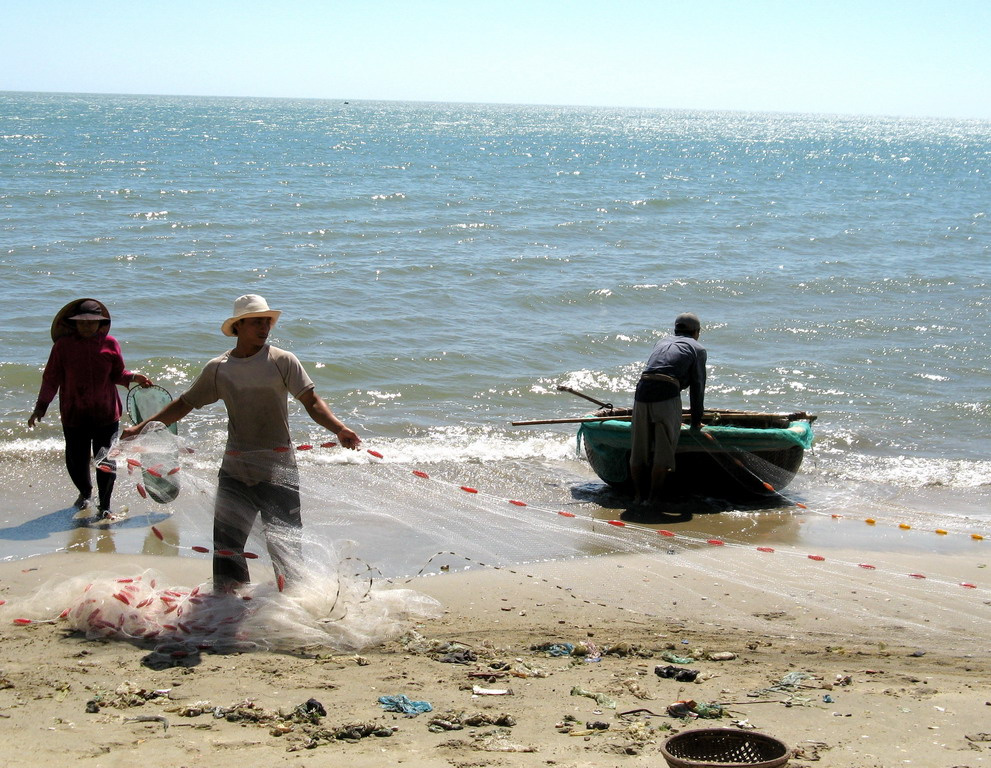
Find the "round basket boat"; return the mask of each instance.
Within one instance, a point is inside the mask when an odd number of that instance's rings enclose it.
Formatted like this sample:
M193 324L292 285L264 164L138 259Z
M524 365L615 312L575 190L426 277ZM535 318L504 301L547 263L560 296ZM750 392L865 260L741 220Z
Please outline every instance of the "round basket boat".
M714 728L685 731L669 738L661 747L662 753L670 768L779 768L786 765L791 755L790 751L784 743L774 737L754 731L747 732L733 729Z

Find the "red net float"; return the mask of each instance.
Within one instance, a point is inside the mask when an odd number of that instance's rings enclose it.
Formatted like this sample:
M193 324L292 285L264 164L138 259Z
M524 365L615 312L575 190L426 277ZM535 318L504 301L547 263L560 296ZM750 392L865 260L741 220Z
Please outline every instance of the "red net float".
M509 503L516 506L522 507L526 507L527 505L525 502L517 500L509 500Z
M910 572L909 577L916 579L924 579L927 577L923 574L919 573L911 573Z
M857 566L863 569L872 570L876 570L876 566L869 564L865 563L861 563Z
M820 562L825 560L825 557L820 555L810 555L812 554L808 555L808 559L815 561L820 561Z
M280 574L277 577L277 585L279 592L283 592L285 587L286 580L284 575Z
M312 450L313 446L310 444L304 444L297 446L297 450L303 451L306 450Z
M290 451L290 448L287 446L279 446L274 448L274 451L278 453L286 453Z
M244 552L243 555L246 559L258 559L259 555L256 554L251 552Z
M417 470L413 470L412 473L415 476L425 479L429 479L429 475L427 473Z
M478 490L474 488L467 486L460 486L461 490L467 493L476 494L478 493Z
M969 589L975 589L977 588L975 584L967 582L962 582L959 586Z
M619 520L610 520L606 523L618 527L626 527L626 522Z
M676 534L670 530L661 529L656 532L660 535L667 537L674 537Z
M367 453L374 457L381 459L385 457L379 452L375 450L369 449Z
M714 546L724 546L725 542L721 540L717 539L707 539L707 543Z
M140 461L129 457L126 461L127 465L130 467L140 468L142 466Z
M206 547L204 547L199 545L195 545L191 547L193 551L201 553L209 553L210 550Z
M175 474L179 472L181 468L178 466L176 466L167 473L170 476Z
M139 494L142 498L147 498L147 493L145 489L142 484L138 483L136 487Z
M161 465L156 465L155 467L147 468L146 471L151 475L157 478L162 478L161 469Z
M332 441L328 441L328 442L321 443L320 447L325 448L329 448L338 446L337 442Z
M757 551L763 552L766 553L772 553L775 551L774 548L770 547L765 547L761 546L763 547L757 547Z
M576 514L565 511L558 511L557 514L564 517L573 518L574 518Z
M14 624L19 625L28 625L33 623L31 619L23 618L15 618L13 621Z
M158 528L152 525L151 529L154 535L160 540L164 541L164 536Z
M228 557L234 557L237 553L231 550L227 550L225 549L221 550L217 549L219 550L215 550L215 554L219 556Z
M113 593L113 597L126 605L131 605L129 598L125 594L121 593Z

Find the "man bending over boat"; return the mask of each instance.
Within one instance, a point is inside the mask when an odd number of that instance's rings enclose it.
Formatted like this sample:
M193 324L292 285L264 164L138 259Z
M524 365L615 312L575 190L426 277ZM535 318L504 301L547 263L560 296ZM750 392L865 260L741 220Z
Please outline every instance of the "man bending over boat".
M636 388L632 420L632 438L630 471L634 486L636 504L654 504L659 503L667 473L675 470L675 455L682 423L681 391L688 388L690 392L690 416L692 429L701 429L706 372L707 351L698 341L701 327L698 317L692 313L682 313L675 319L674 335L664 337L656 343Z

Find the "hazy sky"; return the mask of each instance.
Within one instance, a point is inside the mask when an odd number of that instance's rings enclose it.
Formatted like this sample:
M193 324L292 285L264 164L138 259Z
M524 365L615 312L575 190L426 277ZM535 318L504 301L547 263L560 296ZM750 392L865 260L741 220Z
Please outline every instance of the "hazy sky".
M923 116L991 119L991 0L383 0L126 0L0 0L0 90L252 96L626 106L666 108Z

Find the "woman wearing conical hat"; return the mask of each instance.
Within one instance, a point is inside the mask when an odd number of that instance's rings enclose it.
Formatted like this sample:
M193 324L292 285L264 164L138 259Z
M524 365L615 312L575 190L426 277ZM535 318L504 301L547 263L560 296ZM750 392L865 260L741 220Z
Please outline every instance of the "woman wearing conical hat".
M116 339L108 334L111 322L110 314L104 304L91 298L73 300L60 310L53 321L51 334L54 343L42 377L42 384L36 405L28 421L29 428L42 419L55 396L59 396L60 417L65 438L65 461L69 476L79 493L74 506L81 511L91 505L93 485L90 467L91 459L110 445L118 430L122 407L117 387L136 383L144 387L151 386L152 381L142 374L126 370L120 347ZM108 463L97 474L98 518L111 518L110 504L115 478L113 463Z

